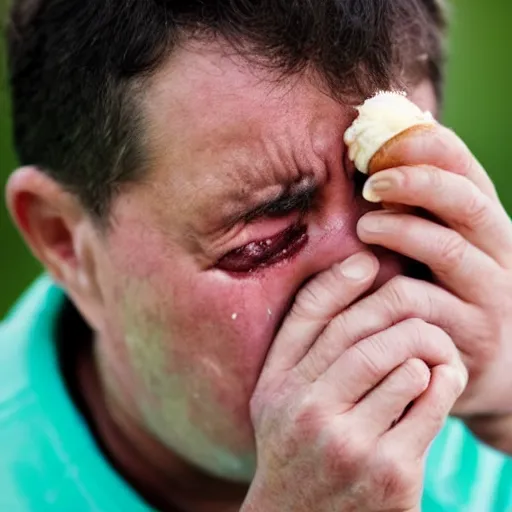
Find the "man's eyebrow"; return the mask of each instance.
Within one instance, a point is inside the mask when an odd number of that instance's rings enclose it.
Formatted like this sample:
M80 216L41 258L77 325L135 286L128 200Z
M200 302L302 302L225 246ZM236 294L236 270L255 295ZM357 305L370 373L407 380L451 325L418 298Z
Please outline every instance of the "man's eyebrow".
M234 223L242 220L248 222L257 218L268 216L278 216L287 214L297 210L306 211L311 204L318 190L318 184L312 179L308 179L298 183L286 186L277 196L262 201L248 210L237 213L233 218Z

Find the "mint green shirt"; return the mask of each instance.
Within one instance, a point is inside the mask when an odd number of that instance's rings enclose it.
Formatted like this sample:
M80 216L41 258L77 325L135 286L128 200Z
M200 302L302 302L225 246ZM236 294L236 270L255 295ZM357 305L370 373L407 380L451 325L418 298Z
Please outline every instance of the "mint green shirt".
M65 294L45 277L36 282L0 326L0 512L147 512L151 510L107 462L98 448L83 419L71 400L59 371L54 329ZM512 511L512 460L478 442L460 422L450 419L431 447L426 473L422 512L497 512Z

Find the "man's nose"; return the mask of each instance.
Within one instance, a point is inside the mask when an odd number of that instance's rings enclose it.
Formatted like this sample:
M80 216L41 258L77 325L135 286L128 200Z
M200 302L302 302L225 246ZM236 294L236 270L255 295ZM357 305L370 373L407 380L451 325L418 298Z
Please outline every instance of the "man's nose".
M322 271L358 252L370 250L368 246L359 240L356 229L358 220L367 212L375 208L362 199L356 198L349 203L341 204L337 207L333 207L324 216L313 221L309 229L310 242L309 247L311 248L306 261L309 273L313 275Z
M340 229L330 227L325 233L319 235L318 241L315 245L316 249L309 262L309 273L315 274L328 269L333 265L341 262L354 254L368 249L369 248L358 239L355 231L355 227L351 226L344 226Z

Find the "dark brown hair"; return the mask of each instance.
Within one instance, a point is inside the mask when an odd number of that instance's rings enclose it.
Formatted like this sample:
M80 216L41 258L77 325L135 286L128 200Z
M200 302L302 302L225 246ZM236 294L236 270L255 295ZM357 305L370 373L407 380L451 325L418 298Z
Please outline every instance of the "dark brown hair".
M124 181L137 179L143 171L143 124L137 101L137 91L179 43L191 38L222 38L248 58L256 57L284 77L312 68L332 94L338 97L363 97L377 90L401 85L406 80L431 79L439 97L441 93L445 20L440 0L14 0L8 32L9 63L16 148L22 165L37 165L76 194L96 218L104 217L117 186Z

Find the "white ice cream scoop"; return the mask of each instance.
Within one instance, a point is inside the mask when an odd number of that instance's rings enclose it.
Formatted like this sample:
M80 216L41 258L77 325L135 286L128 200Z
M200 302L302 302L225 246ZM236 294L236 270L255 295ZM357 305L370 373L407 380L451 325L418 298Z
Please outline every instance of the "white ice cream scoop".
M430 112L424 112L416 105L407 98L405 93L384 91L368 99L361 105L357 107L359 115L345 133L344 140L349 150L349 157L360 172L368 174L372 158L388 141L412 127L419 125L434 125L436 121Z

